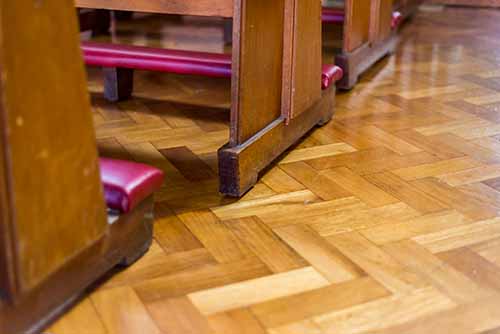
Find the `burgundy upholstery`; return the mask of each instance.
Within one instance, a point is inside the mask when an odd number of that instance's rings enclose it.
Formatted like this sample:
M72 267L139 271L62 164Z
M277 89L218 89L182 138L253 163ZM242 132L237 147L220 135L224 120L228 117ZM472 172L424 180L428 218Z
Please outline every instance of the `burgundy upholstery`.
M152 194L162 186L164 178L164 174L161 170L142 164L133 162L104 158L100 158L100 163L101 179L104 189L106 203L108 208L120 211L126 213L132 210L142 201Z
M159 71L172 73L198 75L217 77L231 77L231 55L201 52L172 50L156 48L104 43L86 42L82 42L82 47L86 64L93 66L128 68L143 70ZM327 88L333 83L341 78L343 74L341 69L333 65L325 65L323 69L321 84L323 89Z
M338 24L340 25L344 23L345 16L344 9L342 8L335 8L323 7L322 12L322 22L328 24Z
M397 11L395 11L392 16L391 27L392 29L396 29L402 22L403 21L403 17L401 13Z
M337 81L341 79L343 76L343 71L340 67L333 65L323 65L322 70L322 78L321 82L323 91L329 87Z
M104 43L86 42L82 42L82 48L86 64L90 65L107 67L128 68L140 70L147 70L183 74L188 74L215 77L231 77L231 56L223 54L165 49Z

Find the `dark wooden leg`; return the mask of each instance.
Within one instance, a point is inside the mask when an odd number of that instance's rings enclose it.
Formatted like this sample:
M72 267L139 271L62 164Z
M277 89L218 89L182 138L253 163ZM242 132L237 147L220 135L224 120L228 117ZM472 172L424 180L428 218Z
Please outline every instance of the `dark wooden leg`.
M133 84L134 70L126 68L103 68L104 76L104 95L106 99L112 102L116 102L128 99L131 97L133 90Z
M132 19L133 15L134 12L130 11L114 11L114 18L118 21L127 21Z
M80 31L86 31L91 30L93 36L105 35L109 33L111 25L111 16L109 11L105 10L81 9L79 11L79 15Z
M285 119L278 119L262 130L241 144L233 147L227 145L221 148L218 153L219 159L220 190L223 194L235 197L239 197L253 187L257 181L259 173L264 169L311 129L316 125L322 125L329 121L333 115L335 95L335 87L331 86L328 90L324 91L321 99L307 111L301 114L286 126Z
M104 35L109 34L111 26L111 15L110 11L106 10L96 10L96 17L95 28L91 29L94 36L100 35Z
M224 41L225 45L229 45L232 44L233 28L233 23L232 19L228 19L230 18L224 20Z
M359 76L384 57L393 53L397 43L397 35L393 34L387 40L372 45L366 44L353 51L353 52L336 55L335 60L336 65L340 67L344 70L344 76L341 81L337 83L338 88L345 90L353 89L358 80Z

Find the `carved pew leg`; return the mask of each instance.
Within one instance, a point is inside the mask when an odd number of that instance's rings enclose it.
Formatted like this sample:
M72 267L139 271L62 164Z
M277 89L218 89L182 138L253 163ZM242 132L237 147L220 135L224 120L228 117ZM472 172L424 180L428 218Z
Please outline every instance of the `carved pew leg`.
M325 124L333 116L335 93L335 85L332 85L329 89L325 90L321 99L307 111L301 114L286 126L283 118L277 119L244 143L233 147L226 145L220 148L218 152L219 164L220 190L223 194L234 197L240 197L254 186L257 181L259 173L304 135L315 126Z
M133 88L133 84L134 70L126 68L103 68L104 76L104 95L106 99L112 102L116 102L128 99L132 96Z

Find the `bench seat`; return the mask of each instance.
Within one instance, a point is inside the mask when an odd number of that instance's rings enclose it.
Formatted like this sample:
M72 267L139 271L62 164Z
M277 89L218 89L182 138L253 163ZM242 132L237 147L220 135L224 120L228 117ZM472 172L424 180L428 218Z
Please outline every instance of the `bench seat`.
M144 200L150 196L162 186L164 178L164 173L160 170L147 165L133 162L104 158L100 158L99 164L100 164L101 179L104 189L105 198L108 208L119 211L126 214L132 210Z
M86 64L92 66L124 68L165 72L181 74L187 74L214 77L231 77L231 56L224 54L166 49L117 44L108 43L82 42L82 48Z
M340 25L344 23L345 17L345 13L343 8L339 8L323 7L322 10L322 22L328 24L336 24Z

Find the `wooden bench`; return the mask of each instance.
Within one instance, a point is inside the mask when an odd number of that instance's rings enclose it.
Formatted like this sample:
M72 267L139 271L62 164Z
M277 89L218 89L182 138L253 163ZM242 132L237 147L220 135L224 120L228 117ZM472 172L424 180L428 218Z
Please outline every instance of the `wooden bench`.
M71 3L57 0L48 0L38 3L27 0L0 3L0 34L1 72L10 74L1 76L0 135L0 333L38 333L75 302L84 290L115 266L131 264L147 250L152 241L153 199L152 195L163 183L163 172L142 164L98 158L91 111L79 43L75 9Z
M321 90L322 61L321 36L321 3L317 1L306 2L295 0L207 0L203 1L187 0L182 2L171 0L76 0L77 7L85 8L187 15L211 16L232 19L234 23L231 58L231 96L230 131L228 144L222 147L218 152L219 164L220 192L232 196L241 196L256 183L259 173L313 127L330 119L333 112L335 88ZM119 75L131 71L117 71L114 82L124 82Z
M326 26L331 25L342 26L342 34L341 47L335 56L335 64L341 67L344 71L344 78L338 83L338 87L342 89L351 89L356 83L360 75L381 59L394 51L396 45L397 39L396 29L401 21L401 13L393 11L393 0L373 0L365 1L345 0L342 8L323 8L323 22Z
M345 0L343 7L323 7L321 15L324 26L332 25L341 26L343 31L342 44L341 50L336 54L335 63L343 69L345 74L342 80L338 83L338 88L349 89L353 88L361 74L385 56L393 52L396 44L396 29L405 17L398 11L393 9L393 0L369 0L365 1ZM227 44L231 41L231 21L227 19L225 27L225 35L224 39ZM407 12L409 2L407 6L398 8Z

